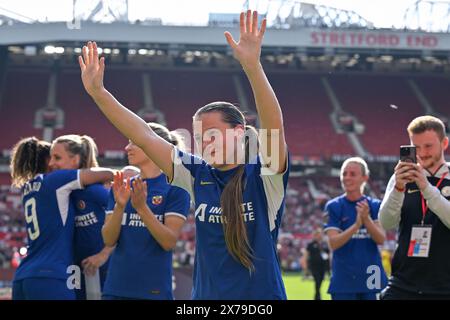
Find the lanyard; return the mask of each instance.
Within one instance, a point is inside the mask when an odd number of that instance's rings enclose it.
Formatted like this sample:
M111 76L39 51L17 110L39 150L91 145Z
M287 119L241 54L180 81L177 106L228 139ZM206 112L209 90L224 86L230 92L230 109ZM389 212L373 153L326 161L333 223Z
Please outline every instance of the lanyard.
M425 216L428 208L425 200L422 193L421 192L421 197L422 211L423 215L421 223L423 226L424 222ZM448 172L445 172L441 177L436 186L437 189L441 184L443 180L446 176Z

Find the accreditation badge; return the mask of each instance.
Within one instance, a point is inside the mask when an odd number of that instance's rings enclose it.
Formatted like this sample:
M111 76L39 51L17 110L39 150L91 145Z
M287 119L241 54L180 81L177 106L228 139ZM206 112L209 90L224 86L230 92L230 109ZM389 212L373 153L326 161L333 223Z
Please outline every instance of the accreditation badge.
M408 257L419 257L426 258L429 256L429 252L431 240L432 225L413 225L412 228L411 237L408 250Z

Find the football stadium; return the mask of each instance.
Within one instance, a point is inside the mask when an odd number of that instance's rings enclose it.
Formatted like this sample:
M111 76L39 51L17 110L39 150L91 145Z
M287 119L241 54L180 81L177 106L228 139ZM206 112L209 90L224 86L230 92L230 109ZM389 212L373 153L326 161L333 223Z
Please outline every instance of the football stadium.
M450 185L448 139L450 112L450 1L404 0L389 8L388 2L366 1L195 1L154 1L142 10L133 0L75 0L42 3L62 16L34 16L25 8L34 1L0 1L0 300L106 299L299 300L450 299L450 254L445 254L450 240ZM260 138L254 158L243 141L250 141L248 124L256 128ZM223 150L235 147L229 164L228 153L219 159L217 141L223 142ZM371 10L384 12L386 23L371 20ZM176 11L184 20L167 20L162 11ZM239 163L239 152L245 149L245 162ZM195 18L201 6L204 18ZM203 126L198 136L194 123ZM226 138L216 138L228 129ZM269 147L263 137L275 143Z

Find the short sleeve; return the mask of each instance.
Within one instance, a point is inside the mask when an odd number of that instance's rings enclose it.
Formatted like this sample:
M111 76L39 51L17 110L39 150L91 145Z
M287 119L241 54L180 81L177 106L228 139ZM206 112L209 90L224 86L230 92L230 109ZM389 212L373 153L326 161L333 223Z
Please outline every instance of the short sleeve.
M381 204L381 201L377 199L374 200L373 199L370 205L370 214L373 221L378 221L378 215Z
M336 209L336 202L328 202L325 207L324 212L325 223L324 224L324 232L328 231L329 230L337 230L343 232L342 227L340 221L340 214Z
M276 226L276 222L279 217L280 209L286 194L287 183L289 175L290 167L290 157L288 152L286 163L286 167L285 171L280 173L274 174L264 174L264 168L260 162L261 157L259 155L257 161L257 165L260 169L260 176L262 180L268 206L268 215L270 228L270 232L274 230Z
M83 189L80 179L80 175L79 170L57 170L52 172L46 176L45 183L50 187L49 189L57 190L61 190L63 189L69 192L74 190Z
M194 199L194 194L193 190L194 182L196 176L201 168L207 165L205 161L199 157L192 154L188 153L182 151L177 148L174 148L175 155L173 163L174 167L173 174L173 178L170 183L174 186L181 188L187 191L191 198Z
M47 175L44 181L47 187L46 190L55 194L58 207L61 217L63 225L65 225L68 217L70 200L69 202L70 193L75 190L81 189L83 188L80 182L79 170L56 170Z
M167 207L166 205L164 216L177 216L185 220L189 213L190 205L190 197L188 193L184 190L178 187L173 186L169 192L167 202Z

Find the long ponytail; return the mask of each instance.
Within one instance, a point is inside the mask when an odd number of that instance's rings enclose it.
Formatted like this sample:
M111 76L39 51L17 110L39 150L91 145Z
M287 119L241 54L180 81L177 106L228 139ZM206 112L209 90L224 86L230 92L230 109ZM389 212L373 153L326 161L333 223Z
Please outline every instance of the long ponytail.
M241 264L251 272L255 270L253 262L253 250L251 247L244 218L243 202L244 180L245 165L241 164L234 175L226 185L222 192L220 201L221 205L223 220L224 239L229 253L235 260ZM213 102L197 110L194 116L194 120L201 115L210 112L216 112L220 113L224 122L229 124L233 128L241 124L245 129L245 163L250 163L255 160L258 149L258 135L255 128L246 124L245 118L243 114L237 107L230 103L226 102Z
M52 145L59 143L64 144L66 151L73 155L79 155L79 161L78 168L83 169L95 167L98 167L98 163L97 159L98 151L97 146L93 138L87 135L82 136L74 134L69 134L58 137L53 141Z

